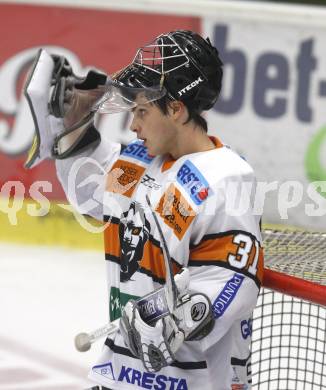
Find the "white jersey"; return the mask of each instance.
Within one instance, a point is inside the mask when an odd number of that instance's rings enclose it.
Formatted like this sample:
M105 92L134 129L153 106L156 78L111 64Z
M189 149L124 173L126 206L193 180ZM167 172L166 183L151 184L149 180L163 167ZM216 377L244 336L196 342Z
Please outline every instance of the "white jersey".
M126 347L119 332L106 339L102 354L90 373L90 379L110 389L197 390L203 386L208 390L251 389L250 343L251 339L252 311L255 306L263 274L263 257L259 224L260 216L253 214L252 200L254 195L255 179L252 169L247 162L230 149L214 139L216 149L190 154L173 161L161 156L155 157L149 156L142 142L138 140L128 145L121 153L118 144L102 145L92 154L106 170L107 174L102 175L103 207L99 205L92 215L99 218L101 213L107 225L105 231L105 254L110 302L109 307L111 322L121 316L121 310L128 300L140 298L165 284L165 267L159 234L145 198L148 194L165 237L172 260L175 273L183 267L188 267L190 274L190 289L206 294L211 300L215 324L211 333L200 341L185 341L176 354L176 362L156 373L146 372L140 360L134 357ZM57 161L58 176L67 190L67 174L70 161ZM87 193L79 194L81 200L92 198L94 189L88 184Z

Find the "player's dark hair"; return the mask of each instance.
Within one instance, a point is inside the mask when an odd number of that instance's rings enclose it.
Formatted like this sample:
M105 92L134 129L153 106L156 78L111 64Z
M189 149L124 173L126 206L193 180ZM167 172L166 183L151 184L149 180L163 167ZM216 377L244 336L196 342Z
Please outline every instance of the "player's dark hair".
M201 115L194 110L189 109L185 103L184 103L188 110L188 118L184 124L186 124L192 121L199 127L203 129L206 133L208 131L208 127L207 122ZM161 111L164 115L168 115L168 106L170 102L174 101L174 100L165 95L161 98L157 100L152 102L152 104L155 104Z

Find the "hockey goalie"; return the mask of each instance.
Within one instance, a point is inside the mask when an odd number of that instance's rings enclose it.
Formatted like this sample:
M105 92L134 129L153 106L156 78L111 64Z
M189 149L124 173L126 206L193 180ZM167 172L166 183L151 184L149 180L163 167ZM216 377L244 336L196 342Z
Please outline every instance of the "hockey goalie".
M256 180L253 170L245 160L216 137L208 135L208 125L202 113L214 107L221 89L223 66L217 49L206 39L191 31L178 30L159 35L149 44L138 49L133 61L123 69L110 76L93 69L83 78L76 76L65 58L40 50L24 89L35 123L35 141L25 165L31 169L45 159L54 159L58 177L70 201L79 212L103 221L110 320L119 322L115 332L107 335L101 355L90 371L89 377L94 383L93 389L144 389L197 390L203 387L207 390L251 389L250 349L252 314L262 281L263 259L259 221L261 216L254 214L252 200ZM96 128L97 115L110 115L124 111L132 111L130 130L135 134L134 142L123 146L110 140L110 128L105 129L105 138ZM228 206L229 197L238 198L237 212ZM240 187L242 196L236 196Z

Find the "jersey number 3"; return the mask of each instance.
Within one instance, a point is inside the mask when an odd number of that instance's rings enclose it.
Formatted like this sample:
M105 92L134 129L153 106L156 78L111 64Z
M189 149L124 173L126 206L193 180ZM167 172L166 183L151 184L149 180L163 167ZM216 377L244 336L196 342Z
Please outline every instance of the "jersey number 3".
M259 244L257 240L253 240L250 236L240 233L235 235L233 239L233 243L237 245L238 248L236 254L228 254L228 261L231 266L241 270L247 268L249 273L250 273L254 276L256 275L259 256ZM255 255L250 265L249 263L250 259L252 259L251 253L254 245L255 249Z

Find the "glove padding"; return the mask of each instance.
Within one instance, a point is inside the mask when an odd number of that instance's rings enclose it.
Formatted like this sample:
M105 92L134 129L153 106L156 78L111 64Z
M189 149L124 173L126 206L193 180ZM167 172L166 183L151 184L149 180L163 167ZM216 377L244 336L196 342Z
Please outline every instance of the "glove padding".
M174 353L180 348L184 340L184 334L177 326L173 318L169 315L160 319L152 326L144 322L141 317L136 301L129 301L125 306L120 323L120 330L127 346L135 356L141 359L145 369L149 372L155 372L166 366L170 365L175 359Z
M163 318L161 318L154 323L148 323L142 314L142 312L139 302L144 302L144 297L137 301L132 300L127 303L122 313L120 324L120 331L124 339L126 345L136 357L140 358L146 370L150 372L155 372L172 363L175 359L175 354L181 346L184 341L199 340L208 335L213 328L214 324L210 301L206 295L196 292L192 292L188 290L188 284L185 286L185 280L189 279L188 269L183 269L181 274L176 274L175 279L179 294L177 306L173 313L167 312Z
M32 114L35 127L35 137L24 167L32 168L45 159L64 158L80 153L87 148L91 147L95 148L100 141L100 136L93 124L95 112L90 112L92 105L104 94L104 86L107 76L94 70L90 71L84 79L74 75L68 61L63 57L48 54L44 49L40 49L35 60L31 73L26 83L24 90Z

